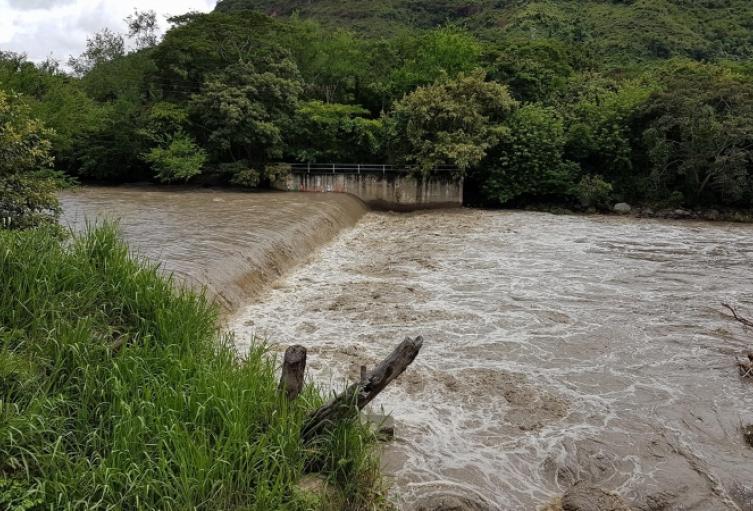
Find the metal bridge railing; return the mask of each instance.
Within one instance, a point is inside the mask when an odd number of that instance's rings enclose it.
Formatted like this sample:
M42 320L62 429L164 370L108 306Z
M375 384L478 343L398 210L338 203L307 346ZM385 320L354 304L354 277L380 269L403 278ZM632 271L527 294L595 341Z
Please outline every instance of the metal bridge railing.
M289 166L291 171L295 173L320 174L380 174L384 175L391 174L409 174L414 172L419 168L416 166L398 166L383 164L341 163L330 163L326 164L318 163L282 163L281 165ZM453 166L438 166L432 169L432 173L452 173L458 169Z

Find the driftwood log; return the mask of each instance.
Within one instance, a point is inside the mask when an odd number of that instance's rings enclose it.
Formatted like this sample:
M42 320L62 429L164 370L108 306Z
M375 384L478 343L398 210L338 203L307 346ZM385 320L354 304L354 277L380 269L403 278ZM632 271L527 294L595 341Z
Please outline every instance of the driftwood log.
M392 353L370 372L362 370L360 381L349 386L340 394L336 396L329 402L309 415L302 430L302 438L306 441L313 439L338 421L346 420L354 417L385 388L388 384L401 375L417 356L423 344L423 337L413 338L407 337Z
M295 400L303 389L307 355L307 351L305 347L299 345L289 346L285 353L279 386L279 390L284 393L289 400Z

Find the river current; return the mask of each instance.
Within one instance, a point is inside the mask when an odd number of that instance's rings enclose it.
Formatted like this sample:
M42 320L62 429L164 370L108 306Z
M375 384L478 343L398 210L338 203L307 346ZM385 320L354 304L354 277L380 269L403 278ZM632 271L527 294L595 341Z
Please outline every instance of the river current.
M424 335L424 348L412 366L375 401L374 407L394 415L397 439L385 447L383 459L396 504L406 510L435 493L467 496L493 510L534 510L582 479L621 494L641 509L753 510L753 450L744 444L740 425L753 422L753 385L739 378L734 358L753 345L753 331L729 319L719 302L728 300L753 316L753 225L664 221L595 216L557 216L534 212L454 210L407 214L366 212L355 198L331 194L249 194L127 189L87 189L62 196L67 219L80 226L83 218L104 215L121 218L125 235L143 255L160 261L187 282L206 285L230 310L228 321L242 352L254 337L267 339L276 352L298 342L309 348L309 378L334 389L358 377L360 365L377 363L406 335Z

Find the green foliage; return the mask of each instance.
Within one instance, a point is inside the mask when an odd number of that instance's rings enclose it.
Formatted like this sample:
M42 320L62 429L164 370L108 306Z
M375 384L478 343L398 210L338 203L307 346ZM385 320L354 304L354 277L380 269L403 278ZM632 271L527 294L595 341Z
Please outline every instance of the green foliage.
M125 55L125 42L122 36L113 32L106 28L87 39L86 49L78 58L70 57L68 64L78 76L86 75L98 65L117 59Z
M37 490L28 488L18 482L0 477L0 509L8 511L31 511L40 507L43 503L43 499L38 495Z
M165 147L157 146L144 155L144 159L151 164L158 180L162 182L185 181L201 173L203 167L207 159L206 152L193 141L190 137L183 133L178 133L171 138Z
M229 181L233 184L244 187L251 188L257 187L261 181L263 173L256 169L252 168L250 162L243 160L233 162L220 164L220 174L229 176Z
M580 202L583 207L591 207L605 209L609 208L609 201L613 186L598 175L584 175L574 189L574 194Z
M0 53L0 89L22 94L25 102L29 107L32 117L43 120L45 125L53 131L49 135L57 167L69 169L72 163L70 156L78 137L88 128L102 124L103 111L91 97L82 90L77 81L61 73L56 66L44 64L38 67L19 55Z
M301 79L296 66L291 60L284 58L280 60L266 59L255 63L247 62L230 66L221 73L208 80L200 93L193 96L190 105L192 115L197 121L197 125L202 127L201 139L205 141L214 162L225 162L246 159L255 167L263 168L268 161L282 156L284 147L284 135L295 113L302 87Z
M398 37L395 42L397 53L397 65L390 72L384 86L391 97L398 98L419 86L431 84L448 76L454 77L461 73L469 74L480 66L482 50L481 44L468 32L449 26L444 26L418 35L408 34Z
M579 163L586 171L606 176L609 180L622 183L623 187L629 188L636 156L634 149L635 120L639 110L648 99L653 89L653 84L640 81L629 81L618 83L591 73L586 73L573 79L557 102L560 111L564 112L567 135L567 157Z
M52 163L50 136L53 134L38 120L31 118L29 109L20 96L15 94L9 95L0 90L0 228L23 229L56 222L58 203L55 195L56 181L42 174L43 169L50 167Z
M164 102L159 102L152 105L146 121L146 126L139 132L145 139L155 145L141 156L151 167L157 179L161 182L186 181L200 174L207 160L207 155L205 150L196 144L192 137L184 131L188 123L188 113L182 108L172 103Z
M753 80L727 69L696 63L679 63L670 67L661 78L663 88L652 96L643 113L647 127L642 134L651 168L650 181L654 195L660 197L676 191L681 193L689 203L724 204L731 205L744 203L750 205L753 198L752 180L753 162Z
M177 287L154 266L132 258L112 227L104 226L64 242L42 229L25 232L0 232L0 372L4 377L0 386L0 502L2 509L73 509L254 510L285 509L304 511L306 502L294 489L306 466L315 463L352 510L379 505L379 487L373 435L358 423L343 423L330 434L304 448L299 435L306 412L323 401L312 386L295 402L289 403L278 394L275 362L262 346L254 345L241 361L228 339L218 336L217 311L202 295Z
M433 28L448 21L464 26L483 38L504 47L508 41L552 39L581 46L596 60L618 65L676 57L689 57L697 59L730 58L743 59L753 57L753 34L750 29L753 19L753 5L747 0L714 0L698 1L676 0L532 0L521 2L485 0L384 0L377 2L346 0L221 0L217 7L218 12L231 13L246 9L282 16L293 14L317 20L328 27L347 27L373 37L391 36L402 31Z
M522 196L560 196L569 193L578 170L578 165L564 159L565 136L563 122L554 109L533 105L526 105L513 113L506 124L508 134L491 153L484 190L488 198L503 204Z
M311 101L302 104L296 113L292 128L293 134L289 143L291 156L297 161L306 162L367 162L376 161L381 158L373 156L380 153L382 121L367 118L368 111L356 105L334 104Z
M369 43L349 32L341 30L328 30L313 22L292 20L290 30L282 31L275 37L279 44L290 51L291 58L297 64L304 82L305 94L307 98L327 103L344 102L357 102L366 91L362 90L362 84L372 82L372 66L366 63L373 56L367 47Z
M273 60L279 57L279 47L274 40L278 31L283 32L287 30L285 26L265 16L247 14L236 16L219 13L204 14L190 13L184 16L170 19L177 25L167 33L161 43L148 54L156 66L151 80L155 88L161 91L164 98L179 101L187 101L193 93L199 92L206 80L232 65L236 66L265 59Z
M509 130L498 123L504 120L516 106L516 102L511 98L506 87L497 83L485 81L484 71L479 70L469 75L460 74L457 79L440 82L431 86L421 87L397 103L387 120L393 159L412 165L416 165L421 173L427 174L439 166L455 166L461 176L485 159L488 150L509 135Z
M567 79L574 73L572 62L577 51L574 46L567 46L559 41L547 39L536 39L511 42L498 50L500 54L495 59L492 76L497 80L508 84L517 98L528 101L545 101L565 86Z

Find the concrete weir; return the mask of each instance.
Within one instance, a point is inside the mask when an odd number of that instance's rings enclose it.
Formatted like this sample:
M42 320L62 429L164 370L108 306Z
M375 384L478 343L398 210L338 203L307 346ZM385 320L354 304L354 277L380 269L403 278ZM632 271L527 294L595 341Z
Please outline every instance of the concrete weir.
M406 170L384 165L292 165L287 176L278 183L278 188L287 191L314 192L333 192L348 193L357 197L373 209L408 211L412 210L461 207L463 202L463 180L455 178L452 172L445 170L434 173L429 177L417 178Z

